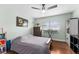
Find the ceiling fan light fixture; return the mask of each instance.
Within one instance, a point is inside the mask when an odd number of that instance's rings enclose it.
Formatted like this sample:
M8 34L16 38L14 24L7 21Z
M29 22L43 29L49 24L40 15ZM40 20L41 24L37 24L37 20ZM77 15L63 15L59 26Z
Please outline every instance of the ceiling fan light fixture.
M42 13L45 13L47 11L43 10L42 9Z
M49 6L51 7L46 8L46 4L42 4L42 8L32 7L32 9L41 10L43 14L44 13L47 11L45 10L49 10L57 7L57 5Z

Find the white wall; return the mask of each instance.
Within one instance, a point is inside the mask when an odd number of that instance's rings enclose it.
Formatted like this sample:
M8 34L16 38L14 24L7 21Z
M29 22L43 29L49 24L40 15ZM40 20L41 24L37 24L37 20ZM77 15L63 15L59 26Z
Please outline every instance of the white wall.
M65 41L66 29L65 25L65 21L69 19L70 17L71 19L72 13L67 13L65 14L58 15L56 16L52 16L40 18L35 19L35 23L39 23L41 26L45 24L47 21L49 24L49 20L50 22L57 21L59 23L60 29L58 32L51 36L56 39L53 40L64 41ZM44 31L43 36L48 37L49 37L47 33L45 32Z
M27 10L29 9L25 8L28 6L25 7L25 5L0 5L0 28L4 27L3 28L6 33L7 31L7 39L12 39L18 36L25 34L32 32L30 31L32 27L32 22L33 20L28 11ZM18 16L22 17L26 19L28 19L28 23L29 21L28 26L29 27L16 27L16 16Z
M74 14L73 12L73 17L79 17L79 5L78 3L75 7Z
M20 4L22 5L18 4L20 5L14 4L13 5L11 4L7 5L9 4L5 5L7 4L3 5L5 4L1 5L0 3L0 28L2 28L3 27L5 32L7 32L7 39L12 39L16 37L24 34L25 33L31 32L29 31L32 30L33 22L33 17L40 17L54 15L65 13L65 11L70 12L75 9L74 8L73 6L74 6L75 5L60 5L59 4L58 8L50 10L47 10L45 15L44 15L40 12L42 11L34 10L31 8L33 5L34 4L28 5L29 4L24 5L26 4ZM16 16L19 16L29 20L29 27L25 28L27 27L16 27ZM79 10L78 6L76 4L75 6L77 6L77 8L73 15L76 16L78 16L79 14ZM35 6L37 6L36 4Z

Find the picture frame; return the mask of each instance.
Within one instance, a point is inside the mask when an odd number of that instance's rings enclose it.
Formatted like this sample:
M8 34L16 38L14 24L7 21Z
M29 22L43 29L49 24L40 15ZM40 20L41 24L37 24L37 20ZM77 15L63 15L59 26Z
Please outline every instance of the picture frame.
M21 17L18 17L17 15L16 20L16 26L21 27L28 27L28 20Z

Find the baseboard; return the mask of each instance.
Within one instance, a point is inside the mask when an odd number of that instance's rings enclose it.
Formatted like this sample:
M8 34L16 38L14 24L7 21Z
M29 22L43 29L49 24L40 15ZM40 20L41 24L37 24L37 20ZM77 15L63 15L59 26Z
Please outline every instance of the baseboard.
M65 40L57 39L53 39L52 40L56 41L67 42Z

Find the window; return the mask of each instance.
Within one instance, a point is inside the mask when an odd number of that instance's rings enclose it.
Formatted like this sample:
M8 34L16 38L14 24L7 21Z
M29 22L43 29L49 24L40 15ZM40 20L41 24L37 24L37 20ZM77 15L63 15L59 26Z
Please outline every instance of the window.
M46 22L42 25L42 29L45 30L50 30L48 29L53 30L59 30L60 28L60 24L56 21L48 21L50 22Z

